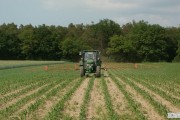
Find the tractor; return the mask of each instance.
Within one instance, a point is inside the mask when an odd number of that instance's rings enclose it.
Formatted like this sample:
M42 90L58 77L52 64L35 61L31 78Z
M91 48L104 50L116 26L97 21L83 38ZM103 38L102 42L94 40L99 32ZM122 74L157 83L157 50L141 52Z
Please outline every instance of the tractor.
M100 52L97 50L85 50L81 52L80 53L81 57L80 64L80 75L81 77L86 76L87 76L91 73L95 73L96 78L97 77L100 77L101 75L101 67Z

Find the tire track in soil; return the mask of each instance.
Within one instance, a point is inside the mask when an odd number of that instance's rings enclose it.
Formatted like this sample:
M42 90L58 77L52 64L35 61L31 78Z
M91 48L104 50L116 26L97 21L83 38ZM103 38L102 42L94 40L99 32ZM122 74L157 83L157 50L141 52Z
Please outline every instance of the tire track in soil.
M96 78L94 81L94 85L92 90L91 92L91 96L89 105L87 111L87 119L105 119L107 118L106 114L107 116L107 112L104 98L102 91L102 89L100 83L100 78Z
M150 94L154 99L155 100L158 102L159 102L163 105L167 107L170 111L168 112L172 112L176 113L180 111L180 108L179 108L175 106L170 102L166 100L159 95L157 94L153 91L147 88L141 84L137 82L132 80L133 79L130 79L133 83L143 90L144 90Z
M134 89L128 84L124 82L121 78L117 77L116 78L124 85L125 85L126 92L127 91L133 96L131 96L136 102L140 103L141 107L141 109L140 109L146 117L147 118L149 119L147 120L164 120L165 118L157 113L154 108L149 102L144 99L142 95L141 95Z
M63 113L64 113L73 118L74 119L78 119L80 112L80 108L83 102L83 100L85 93L86 89L87 89L90 78L86 78L80 86L75 92L72 97L65 105L65 109Z
M43 119L50 111L53 106L54 105L65 95L67 90L75 84L75 82L78 82L76 81L80 79L78 78L74 80L64 88L59 91L58 92L56 95L57 96L53 96L49 98L51 99L46 100L44 104L33 113L29 116L28 115L27 120L32 120L35 116L37 120L38 119Z
M105 78L108 88L108 90L112 99L113 108L115 111L117 113L121 116L125 115L129 116L133 116L133 114L131 110L129 110L127 101L124 95L118 88L114 82L113 83L112 78L108 77L109 78Z
M31 91L26 94L22 95L19 97L10 101L5 104L4 104L1 106L0 107L1 111L2 110L9 107L10 106L14 104L20 100L35 93L39 91L40 89L49 85L50 84L52 83L46 83L45 85L41 86L36 89Z

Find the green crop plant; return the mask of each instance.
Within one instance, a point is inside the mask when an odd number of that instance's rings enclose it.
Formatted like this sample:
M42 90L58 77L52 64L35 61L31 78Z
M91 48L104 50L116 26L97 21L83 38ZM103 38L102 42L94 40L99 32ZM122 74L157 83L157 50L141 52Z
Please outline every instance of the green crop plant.
M135 114L137 116L133 116L136 118L134 119L145 120L147 119L140 110L139 105L140 104L136 104L138 103L134 101L134 100L129 93L125 90L125 86L122 85L118 79L117 81L117 79L111 71L110 74L109 74L112 79L119 89L124 95L127 100L129 105L131 109Z
M80 110L79 119L82 120L86 119L86 113L88 104L90 100L90 93L92 90L94 84L94 80L95 78L94 77L90 79L88 85L87 90L86 88L85 94L82 105L81 104Z
M62 112L64 107L64 103L70 98L75 91L81 84L83 82L84 78L81 78L71 89L67 91L67 92L60 101L56 104L48 115L47 118L44 118L50 120L55 120L62 119L63 115Z
M124 77L123 78L122 80L128 84L132 87L139 93L147 100L148 100L150 104L154 106L154 107L157 111L158 113L164 116L165 119L167 117L168 109L160 103L158 101L154 100L154 99L149 93L144 90L143 90L137 86L130 80Z
M61 83L60 84L58 87L52 89L51 91L46 94L43 95L46 96L38 99L37 99L35 103L31 104L28 108L24 110L20 113L20 117L23 119L26 119L26 116L23 114L26 113L26 115L30 114L36 110L41 106L39 105L43 105L47 99L48 99L53 96L55 96L58 92L59 91L61 90L70 84L71 82L79 80L80 79L68 79L66 80Z
M106 106L108 113L108 119L115 120L119 120L120 118L116 112L114 111L111 99L108 89L106 82L104 78L105 77L102 77L101 81L104 97Z
M51 88L55 86L58 82L61 82L58 80L45 86L39 90L37 92L25 97L26 98L23 98L15 103L16 104L12 104L12 105L8 107L3 110L0 110L0 113L4 115L4 118L9 117L9 115L16 111L18 108L19 107L20 107L32 99L36 98L37 97L38 97L43 94Z
M172 97L169 93L168 95L167 92L163 91L158 88L153 86L155 84L155 83L147 83L145 80L137 78L138 77L126 77L127 75L118 74L120 73L117 71L115 73L120 76L124 78L125 79L130 78L128 79L132 78L130 79L134 78L132 79L138 82L139 83L140 83L149 89L153 91L157 94L164 98L165 99L169 101L176 106L180 106L180 99ZM160 82L158 80L156 84ZM152 85L150 84L154 84Z

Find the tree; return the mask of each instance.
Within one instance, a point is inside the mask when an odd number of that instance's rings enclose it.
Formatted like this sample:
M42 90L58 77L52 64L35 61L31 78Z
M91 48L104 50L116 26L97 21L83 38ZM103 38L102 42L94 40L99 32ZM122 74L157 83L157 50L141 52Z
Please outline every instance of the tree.
M31 25L27 25L25 26L21 25L19 29L19 34L18 36L21 42L20 49L21 47L21 52L23 56L24 59L33 59L37 58L35 56L36 53L34 52L36 48L37 44L37 41L35 41L34 31L34 27Z
M20 43L21 44L19 39L18 38L18 30L17 25L16 25L13 23L9 24L4 24L0 26L0 55L1 53L0 59L20 59L21 57L21 51L19 45L20 47Z
M178 45L177 43L178 47L178 48L176 52L177 54L175 58L174 57L174 61L178 61L179 63L180 59L180 27L178 27L177 30L177 35L176 33L177 37Z
M116 61L127 62L136 62L138 61L137 56L138 58L136 48L135 49L134 44L132 40L127 37L120 35L122 36L118 36L116 35L110 38L109 47L107 50L107 54L111 57Z
M66 38L62 43L62 44L61 48L63 53L63 57L66 59L68 59L72 61L77 61L79 58L79 52L83 50L90 49L90 47L85 44L82 40L78 39Z
M106 54L106 51L105 53L107 46L108 48L108 44L110 40L110 36L111 37L114 35L119 35L121 34L121 30L120 25L111 20L107 19L103 19L105 20L100 20L100 22L95 25L94 24L95 38L97 38L97 44L99 44L99 49L103 52L101 53Z

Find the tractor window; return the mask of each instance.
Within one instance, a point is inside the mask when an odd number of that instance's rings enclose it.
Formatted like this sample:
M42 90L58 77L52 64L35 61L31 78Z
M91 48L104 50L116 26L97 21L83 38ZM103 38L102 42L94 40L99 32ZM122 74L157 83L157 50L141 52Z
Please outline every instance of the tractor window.
M93 52L86 52L85 55L85 60L90 59L96 60L95 59L95 53Z

